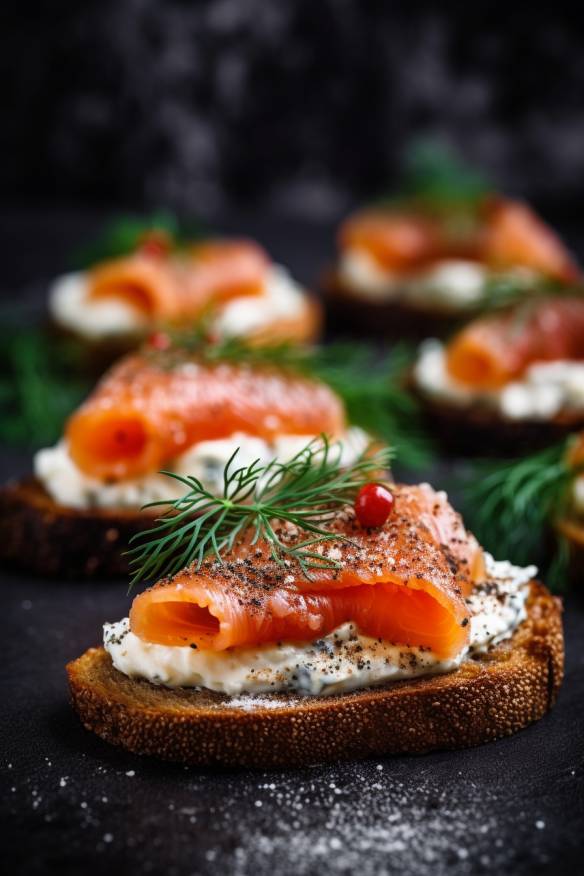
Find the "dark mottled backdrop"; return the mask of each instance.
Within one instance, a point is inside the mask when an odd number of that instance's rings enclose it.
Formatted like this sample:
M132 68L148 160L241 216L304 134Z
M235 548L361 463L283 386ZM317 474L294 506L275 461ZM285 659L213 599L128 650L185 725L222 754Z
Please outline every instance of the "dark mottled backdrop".
M451 142L470 159L484 165L503 186L547 202L565 202L577 207L584 194L584 39L578 23L557 4L538 12L537 4L466 4L467 11L447 12L449 6L349 0L90 0L13 5L3 26L5 41L0 60L9 105L1 136L6 155L0 166L2 190L11 198L164 204L209 215L233 201L265 200L281 211L328 215L348 201L392 184L405 143L414 135L434 135Z

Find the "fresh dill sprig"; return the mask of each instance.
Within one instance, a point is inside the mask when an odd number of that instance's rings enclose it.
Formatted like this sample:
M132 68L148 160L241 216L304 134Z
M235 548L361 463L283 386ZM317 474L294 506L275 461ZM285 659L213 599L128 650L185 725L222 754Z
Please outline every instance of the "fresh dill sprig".
M412 144L405 157L403 189L405 195L434 207L474 206L494 189L484 175L461 160L454 152L443 143L432 140L420 140Z
M172 502L159 501L148 504L145 508L165 506L167 510L151 530L136 534L131 541L136 545L128 551L131 567L135 570L130 587L139 581L175 573L194 562L198 569L205 558L212 554L220 563L224 553L232 548L243 533L253 531L252 545L260 540L268 542L273 560L283 566L287 559L294 559L308 578L311 568L337 568L339 563L314 549L318 545L341 536L325 528L340 508L353 501L359 488L388 469L392 456L390 448L362 454L352 465L341 465L341 444L328 442L324 435L310 442L288 462L273 461L265 465L257 461L248 466L237 467L237 449L224 468L222 496L214 496L196 477L183 477L171 472L163 472L183 484L187 491L184 496ZM299 543L288 544L280 538L274 524L275 520L289 523L307 533L307 538Z
M0 326L0 441L10 445L35 447L50 444L57 440L61 434L65 419L77 406L90 389L90 384L77 374L79 364L75 346L47 334L42 328L13 325L8 321Z
M389 350L381 351L367 343L338 342L319 347L309 347L285 343L269 346L251 345L242 339L233 338L209 344L204 327L185 333L170 333L174 348L159 355L155 350L148 353L171 365L180 362L183 350L207 363L229 362L260 367L275 367L320 380L328 384L344 402L349 422L364 429L371 435L394 447L398 452L400 463L410 468L418 468L430 464L433 456L432 441L424 431L419 403L407 389L405 377L416 356L413 346L398 344Z
M181 223L171 212L160 210L148 216L123 215L109 222L95 239L74 253L71 260L72 267L79 269L90 267L98 262L123 256L135 251L144 237L150 232L164 232L173 247L179 248L185 244L207 236L200 222Z
M488 195L493 191L493 187L483 174L466 164L446 144L430 139L414 141L409 147L404 157L402 179L396 194L378 200L380 206L398 210L413 209L431 214L444 220L456 236L463 235L474 225L475 215Z
M547 277L523 275L518 272L510 272L492 276L487 279L485 293L480 304L480 313L485 313L510 309L525 302L530 306L543 298L550 298L559 296L568 297L582 297L584 293L584 287L579 285L566 285Z
M541 566L545 565L551 538L548 529L562 514L569 499L569 486L578 471L569 461L567 451L570 443L569 439L524 459L498 463L490 461L474 465L466 478L467 484L462 493L464 517L482 545L495 554L520 565L534 562ZM555 555L548 567L548 580L551 586L559 588L566 577L568 551L558 536Z

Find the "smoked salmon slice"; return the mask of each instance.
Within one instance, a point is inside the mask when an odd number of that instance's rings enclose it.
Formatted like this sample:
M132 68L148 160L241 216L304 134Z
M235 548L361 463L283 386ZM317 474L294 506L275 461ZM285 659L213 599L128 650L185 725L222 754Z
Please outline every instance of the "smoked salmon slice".
M198 441L226 438L238 432L269 440L280 435L317 435L323 433L333 439L344 433L346 424L343 404L327 385L273 368L225 363L205 364L185 354L177 359L171 350L168 356L139 353L128 356L110 370L87 400L68 422L65 433L71 457L82 471L97 478L118 480L155 472Z
M209 307L223 304L232 298L263 294L270 261L263 249L252 241L238 240L209 241L191 246L178 252L152 254L139 250L129 256L111 261L96 267L89 274L89 296L93 299L115 298L123 300L151 320L174 322L199 316Z
M364 251L385 270L408 273L441 259L463 258L475 260L494 270L506 270L518 267L529 268L545 276L566 283L574 282L581 276L579 268L559 238L528 206L523 203L491 195L482 199L462 224L456 221L456 210L450 217L446 210L442 217L415 204L401 212L398 208L364 210L348 218L340 228L339 243L341 250L352 249Z
M584 360L584 298L570 297L556 297L531 301L511 311L480 318L472 322L455 336L447 347L447 369L456 380L478 389L485 390L496 389L521 375L529 365L539 361L570 360Z
M503 269L519 266L529 268L548 277L567 283L577 281L581 275L580 270L559 238L528 206L520 202L501 199L496 199L489 210L482 246L482 256L484 261L495 268Z
M350 249L363 250L381 266L387 270L406 271L438 257L440 253L440 234L436 223L422 216L396 212L378 210L362 211L348 218L340 229L339 238L341 249Z
M483 576L482 550L443 496L427 487L394 487L395 511L382 528L367 531L359 525L351 508L341 511L330 525L331 531L347 538L322 543L322 554L339 562L340 569L316 568L308 579L292 558L284 567L271 559L266 543L253 544L247 536L220 561L207 559L198 570L192 566L136 596L130 612L131 630L144 641L173 646L191 646L218 651L237 646L250 646L281 641L311 641L329 633L344 622L352 621L362 633L396 643L429 648L445 660L457 654L468 640L469 613L465 600L475 578ZM291 545L306 538L306 534L282 525L277 534Z

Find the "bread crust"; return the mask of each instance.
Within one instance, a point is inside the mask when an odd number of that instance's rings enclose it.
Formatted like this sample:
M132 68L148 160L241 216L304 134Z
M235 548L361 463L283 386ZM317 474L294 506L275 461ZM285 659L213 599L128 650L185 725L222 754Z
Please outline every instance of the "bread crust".
M534 582L528 602L528 618L509 641L501 644L479 659L468 660L452 674L395 682L384 686L331 697L304 697L276 694L261 696L255 709L231 706L229 697L207 691L159 688L145 681L130 679L116 670L104 648L91 649L67 666L72 702L85 727L107 741L135 753L187 764L265 768L302 766L316 763L398 753L421 753L437 749L458 749L481 744L513 733L542 717L555 702L562 681L564 660L561 603L540 584ZM266 699L277 701L266 708Z
M477 404L464 406L428 398L410 379L410 387L421 404L428 429L444 451L461 456L516 456L544 448L563 439L573 432L584 428L584 416L580 414L558 416L550 420L511 420L486 407Z
M133 535L152 526L152 516L136 510L86 509L75 509L56 503L37 478L31 477L12 482L0 488L0 559L6 565L45 576L74 577L112 577L128 574L128 562L124 554Z
M364 334L380 336L390 339L401 339L405 337L420 340L430 337L442 338L447 336L465 321L474 316L473 312L461 315L453 314L433 307L423 308L413 306L402 300L372 300L358 294L344 283L335 269L331 268L323 274L319 285L324 298L328 325L337 329L350 328L351 332L358 331Z

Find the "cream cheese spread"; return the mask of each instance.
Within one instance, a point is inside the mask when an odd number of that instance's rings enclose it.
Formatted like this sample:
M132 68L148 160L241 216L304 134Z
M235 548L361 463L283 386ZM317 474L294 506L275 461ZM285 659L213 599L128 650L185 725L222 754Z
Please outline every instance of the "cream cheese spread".
M65 275L55 280L49 291L49 311L55 323L90 340L94 340L104 337L139 333L147 327L147 318L139 310L121 299L107 298L91 300L86 276L82 271Z
M340 258L338 272L345 285L368 300L389 301L398 299L416 306L427 306L454 312L468 310L482 301L486 293L487 270L476 262L450 259L441 261L426 270L409 275L392 272L383 268L365 251L354 249L345 251Z
M49 293L49 309L52 317L57 324L88 339L95 340L109 336L144 332L149 321L138 309L119 299L107 298L96 300L90 299L86 276L82 271L62 276L54 282ZM235 298L228 302L214 321L214 327L220 336L236 336L248 334L283 319L295 318L302 313L305 305L304 291L283 267L272 265L269 271L263 295Z
M439 341L431 339L423 343L414 370L414 378L418 386L428 397L462 406L478 403L496 410L505 418L515 420L548 420L563 412L584 412L584 362L561 360L550 362L538 362L529 366L522 378L511 382L497 390L486 391L476 390L453 378L447 370L445 346Z
M171 687L202 687L232 696L270 692L293 691L308 695L337 694L388 682L453 671L467 658L511 637L517 627L526 617L527 588L537 571L535 567L519 568L505 561L497 562L486 553L487 581L477 587L467 601L471 615L468 646L452 659L442 660L429 649L402 646L360 634L353 623L346 623L321 639L309 643L287 642L257 647L239 647L220 652L192 648L188 646L165 646L145 642L131 632L128 618L104 625L104 645L117 669L128 676L142 678L154 683Z
M66 442L62 441L55 446L37 451L34 460L35 474L55 501L65 506L82 509L95 507L108 508L139 508L146 503L161 500L171 501L181 496L186 488L176 479L156 473L136 478L111 482L105 482L89 476L81 471L70 456ZM275 458L286 462L303 449L316 436L306 435L280 435L270 442L244 433L236 433L225 439L198 442L164 468L185 476L191 475L199 479L208 490L219 495L223 488L223 471L234 451L239 448L237 460L238 466L247 466L256 460L266 464ZM352 426L340 440L340 459L343 464L351 464L365 449L371 440L364 431Z

